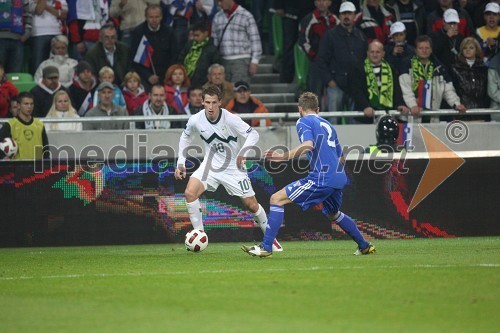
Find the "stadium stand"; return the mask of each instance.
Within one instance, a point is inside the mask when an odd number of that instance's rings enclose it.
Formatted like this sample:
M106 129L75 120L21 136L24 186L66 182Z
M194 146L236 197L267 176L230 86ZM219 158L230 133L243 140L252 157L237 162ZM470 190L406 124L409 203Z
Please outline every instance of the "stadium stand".
M14 84L19 91L19 92L28 91L32 89L36 84L32 75L28 73L7 73L6 75L8 79L9 80Z

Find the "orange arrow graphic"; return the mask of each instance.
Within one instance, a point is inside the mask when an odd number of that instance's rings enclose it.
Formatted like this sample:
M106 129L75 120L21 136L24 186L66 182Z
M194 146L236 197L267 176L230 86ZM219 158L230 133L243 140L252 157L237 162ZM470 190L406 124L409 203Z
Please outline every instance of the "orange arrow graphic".
M408 208L408 213L412 210L442 183L456 171L465 161L439 139L421 125L418 125L423 138L426 149L429 155L429 162Z

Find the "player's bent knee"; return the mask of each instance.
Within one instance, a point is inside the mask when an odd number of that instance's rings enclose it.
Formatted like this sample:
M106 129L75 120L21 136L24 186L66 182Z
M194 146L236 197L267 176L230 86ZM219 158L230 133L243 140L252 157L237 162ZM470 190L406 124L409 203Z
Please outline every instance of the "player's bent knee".
M274 205L278 205L280 202L280 198L277 194L276 192L275 194L273 194L270 198L270 204Z
M258 211L259 207L259 205L255 197L251 197L242 199L243 201L243 203L247 210L248 210L253 213L255 213Z
M338 212L331 214L333 215L330 215L331 220L335 222L340 222L343 218L344 214L340 211L336 211Z
M195 201L198 197L197 198L197 193L195 191L191 191L193 190L187 188L184 193L186 198L187 203L188 202L192 202Z

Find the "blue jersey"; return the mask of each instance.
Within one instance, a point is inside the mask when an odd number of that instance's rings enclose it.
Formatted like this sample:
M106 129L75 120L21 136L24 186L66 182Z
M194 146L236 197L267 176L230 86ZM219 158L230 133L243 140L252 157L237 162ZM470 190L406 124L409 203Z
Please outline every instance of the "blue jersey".
M341 189L346 185L347 181L343 166L340 162L340 158L342 155L342 149L339 143L336 131L330 122L316 115L311 114L297 120L296 127L300 142L313 141L313 150L307 154L310 162L310 167L309 174L307 178L312 180L319 186L324 186L337 189Z

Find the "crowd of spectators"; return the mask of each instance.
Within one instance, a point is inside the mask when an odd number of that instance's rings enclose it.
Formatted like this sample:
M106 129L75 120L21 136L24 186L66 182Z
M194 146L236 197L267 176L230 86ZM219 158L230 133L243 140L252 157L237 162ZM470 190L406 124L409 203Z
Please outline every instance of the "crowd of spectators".
M491 120L489 116L462 118L467 109L498 107L500 101L499 42L500 0L429 0L369 0L352 2L336 0L260 1L224 0L23 0L5 2L1 5L0 34L0 117L11 117L18 92L15 86L6 79L5 73L20 73L25 68L35 78L36 86L30 91L34 98L34 117L79 117L125 115L184 114L190 115L202 110L201 89L211 84L219 86L223 93L222 106L236 113L253 113L268 112L266 105L251 95L250 87L263 53L263 18L268 11L282 17L284 43L280 74L281 81L288 84L294 80L293 48L296 43L306 53L309 63L307 89L318 95L325 111L364 110L365 118L351 119L353 123L373 122L374 110L400 110L402 122L408 114L418 117L422 110L455 108L461 115L441 119ZM146 129L183 127L185 122L137 122L136 127ZM50 126L50 130L79 130L83 127L64 124L64 126ZM102 123L84 123L83 129L103 129ZM270 122L256 119L250 123L254 126L270 126ZM110 124L114 128L128 128L128 122Z

